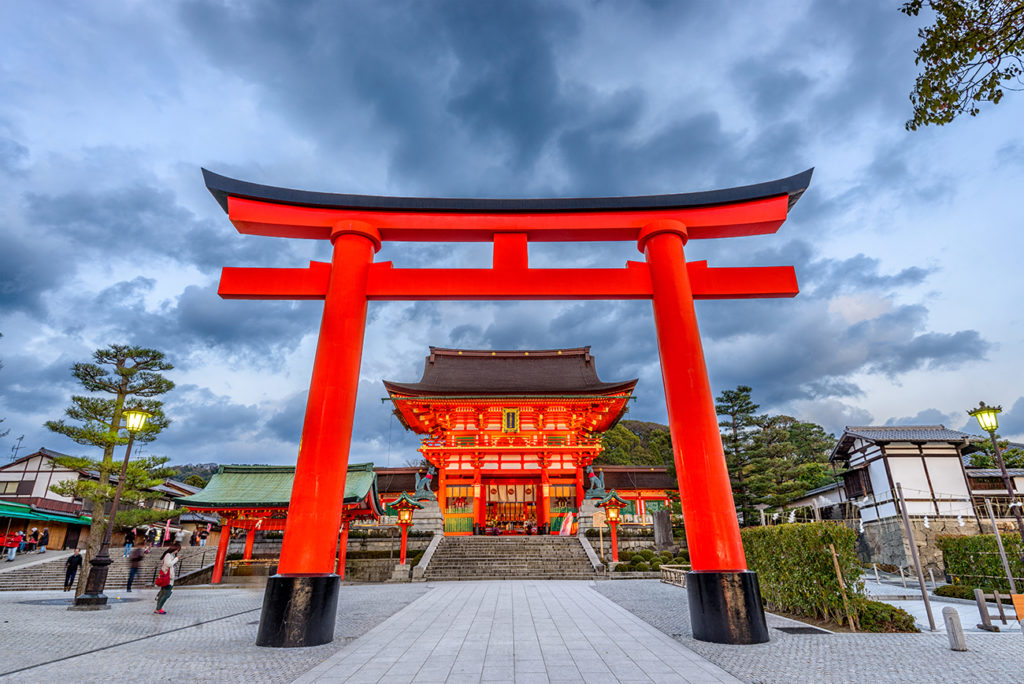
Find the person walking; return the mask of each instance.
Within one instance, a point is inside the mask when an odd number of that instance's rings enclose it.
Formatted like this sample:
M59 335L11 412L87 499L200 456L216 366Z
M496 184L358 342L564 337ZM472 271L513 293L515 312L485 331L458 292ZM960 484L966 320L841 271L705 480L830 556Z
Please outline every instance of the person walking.
M14 562L16 554L23 539L20 532L16 532L7 536L5 543L5 548L7 555L6 562Z
M130 564L129 573L126 590L128 592L132 592L133 582L141 567L142 562L145 556L145 551L141 546L137 546L132 549L128 558Z
M156 599L157 603L155 614L164 614L167 612L163 608L172 593L173 585L176 573L175 565L178 561L178 553L180 546L175 543L171 543L167 548L161 557L160 574L166 573L167 577L167 585L161 586Z
M209 536L209 532L208 529L203 529L199 534L199 547L205 547Z
M66 571L64 585L64 591L69 591L73 587L76 575L83 562L83 559L80 553L80 549L75 548L71 556L66 559Z
M38 549L37 553L41 554L46 552L49 541L49 533L48 528L44 528L42 534L39 538L38 545Z
M135 538L135 529L130 529L125 533L124 542L123 557L128 558L134 544Z

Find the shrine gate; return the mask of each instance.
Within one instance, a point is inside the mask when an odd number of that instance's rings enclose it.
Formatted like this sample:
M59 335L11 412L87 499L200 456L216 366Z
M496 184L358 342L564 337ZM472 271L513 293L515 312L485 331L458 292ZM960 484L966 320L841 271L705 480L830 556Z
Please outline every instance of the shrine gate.
M769 640L756 575L747 569L693 302L697 299L792 297L799 292L793 267L709 268L706 262L685 262L684 247L688 241L776 233L811 180L812 169L791 177L749 186L696 193L633 197L554 199L460 199L383 197L321 193L258 185L204 171L205 184L241 234L327 240L333 245L332 263L312 262L308 268L224 268L218 293L226 299L323 299L324 306L278 573L267 584L257 644L268 646L308 646L332 641L340 581L334 570L335 546L322 541L337 538L342 517L341 496L346 476L368 302L392 300L548 300L651 299L692 569L686 581L694 637L720 643L760 643ZM493 242L493 267L488 269L408 269L373 260L383 241ZM624 268L530 269L527 246L529 242L634 241L646 262L628 262Z

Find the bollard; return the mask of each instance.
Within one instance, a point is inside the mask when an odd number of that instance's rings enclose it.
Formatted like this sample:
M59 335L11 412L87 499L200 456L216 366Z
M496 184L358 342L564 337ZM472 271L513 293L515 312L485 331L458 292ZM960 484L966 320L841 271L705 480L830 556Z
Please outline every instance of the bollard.
M906 578L903 570L900 566L899 571L903 587L907 589Z
M873 567L876 583L880 584L880 580L878 572L878 568L876 563L873 563Z
M932 568L929 568L928 572L931 580L932 589L933 593L937 588L935 579L934 574Z
M951 650L958 651L967 651L965 638L958 611L953 607L944 607L942 612Z

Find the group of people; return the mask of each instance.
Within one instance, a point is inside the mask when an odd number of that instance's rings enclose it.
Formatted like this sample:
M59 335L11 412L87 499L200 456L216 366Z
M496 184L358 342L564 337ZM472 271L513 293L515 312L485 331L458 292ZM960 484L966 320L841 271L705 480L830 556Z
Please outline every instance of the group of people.
M177 572L178 553L182 547L179 542L171 542L163 552L158 568L158 574L167 572L168 583L160 587L156 599L157 604L154 613L159 614L165 614L164 606L171 595ZM73 588L76 576L84 561L81 550L76 548L66 560L66 572L64 586L64 591L69 591ZM126 588L126 592L132 592L132 587L148 549L138 546L131 549L128 556L129 562L129 574Z
M42 533L36 528L32 528L30 534L24 531L8 532L0 537L0 545L7 554L5 562L14 562L17 553L45 553L50 537L48 528L43 528Z

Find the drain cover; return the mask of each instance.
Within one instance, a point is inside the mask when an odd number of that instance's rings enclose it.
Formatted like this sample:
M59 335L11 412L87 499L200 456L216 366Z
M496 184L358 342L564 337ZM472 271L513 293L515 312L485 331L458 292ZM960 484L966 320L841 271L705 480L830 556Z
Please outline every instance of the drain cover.
M59 598L55 599L45 599L20 601L17 603L24 605L70 605L74 602L72 598ZM129 603L144 600L137 598L124 598L108 597L108 604L121 603Z
M779 631L791 634L831 634L828 631L811 626L802 626L800 627L774 627Z

